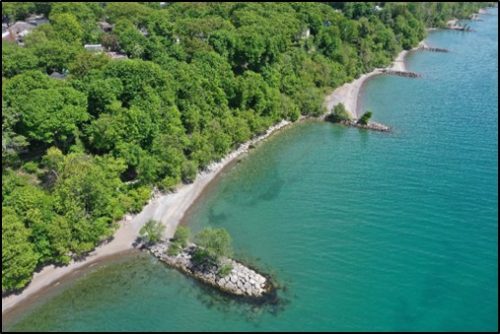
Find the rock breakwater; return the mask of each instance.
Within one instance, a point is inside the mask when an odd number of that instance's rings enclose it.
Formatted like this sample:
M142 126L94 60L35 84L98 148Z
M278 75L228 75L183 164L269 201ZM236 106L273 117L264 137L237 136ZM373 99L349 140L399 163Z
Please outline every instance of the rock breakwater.
M273 294L275 289L269 278L242 264L234 260L227 258L222 259L219 264L209 263L205 262L201 264L193 259L195 252L198 247L194 244L190 244L176 255L168 255L169 242L166 243L162 243L149 247L150 252L161 261L177 269L186 274L195 278L204 283L212 286L231 295L255 299L262 299ZM229 268L224 274L224 268Z

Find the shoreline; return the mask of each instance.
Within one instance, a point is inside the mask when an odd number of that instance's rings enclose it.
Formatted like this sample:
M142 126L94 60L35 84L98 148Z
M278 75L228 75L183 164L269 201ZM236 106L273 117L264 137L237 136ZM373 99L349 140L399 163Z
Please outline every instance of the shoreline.
M31 282L19 293L14 293L2 297L2 316L7 311L12 309L23 301L31 297L36 295L40 292L55 286L59 285L61 280L72 273L103 259L123 252L132 249L132 244L135 239L134 232L130 224L126 224L126 222L121 222L121 226L116 230L113 240L103 245L99 246L95 249L82 261L76 261L72 260L67 266L57 267L53 264L44 267L33 275Z
M66 278L70 277L74 274L97 263L134 249L133 244L142 225L150 219L156 219L166 225L165 236L172 237L178 224L183 222L185 216L189 215L190 210L206 189L224 169L237 162L239 156L249 151L250 147L263 140L279 130L294 123L284 120L267 129L265 133L254 138L242 144L219 161L209 165L206 170L199 172L196 179L193 183L180 185L175 192L152 196L141 212L135 215L126 214L123 219L118 222L118 227L113 236L112 240L98 246L82 261L71 261L69 265L62 267L46 266L34 274L32 280L21 292L2 297L2 315L15 312L17 306L23 306L25 302L30 302L34 298L57 286ZM342 85L326 96L325 103L328 111L317 119L322 119L332 111L334 105L342 102L353 116L357 119L358 98L366 81L376 75L382 74L383 69L377 68L371 72L363 75L349 83ZM388 69L406 71L405 59L408 54L422 46L423 40L418 46L410 50L401 51ZM301 117L297 123L302 121L308 117Z
M282 128L294 123L286 120L282 121L268 128L266 132L242 144L235 150L229 153L219 161L211 163L205 170L199 172L194 182L190 184L181 184L175 192L153 195L149 201L143 208L141 212L135 215L127 214L118 222L119 226L113 235L112 240L98 246L81 261L72 261L67 266L59 267L50 264L34 274L29 284L19 293L13 293L2 298L2 315L27 299L53 286L58 285L60 280L79 269L105 258L134 248L133 244L137 238L141 227L150 219L158 220L166 226L163 237L169 238L173 237L177 226L185 222L184 217L189 215L190 210L204 191L217 177L222 171L236 162L239 156L249 151L250 147L263 140ZM357 102L357 97L365 81L373 76L381 74L381 69L376 69L349 83L345 84L326 97L326 100L331 102L332 95L336 94L356 106ZM403 50L395 59L404 59L408 50ZM318 118L322 119L331 111L332 106L324 115ZM309 118L301 116L297 123Z
M22 314L40 301L48 300L53 296L57 295L61 288L64 289L69 283L103 264L108 264L112 262L119 262L125 257L127 258L139 252L139 250L135 249L129 249L94 259L63 275L52 285L45 286L39 289L25 298L16 303L15 307L12 307L2 312L2 326L11 323L16 322ZM2 331L4 331L4 327L2 327Z
M362 75L358 78L337 88L325 97L325 105L328 111L320 118L324 119L329 113L331 113L335 105L339 103L343 103L346 109L354 120L358 119L359 99L360 94L366 82L375 76L383 74L383 70L388 70L402 72L407 72L408 70L406 63L406 58L410 53L428 46L423 39L416 47L409 50L402 50L396 57L390 65L384 68L376 68L370 72Z
M190 184L182 185L175 194L163 196L160 200L160 210L154 217L166 226L164 237L169 238L173 237L177 226L182 220L185 214L196 200L202 193L207 186L229 165L236 161L238 157L249 151L250 147L267 138L281 129L294 123L287 120L283 120L267 129L265 133L258 136L242 144L235 150L231 152L219 161L211 164L203 171L199 172L195 181Z
M134 248L133 244L138 236L140 228L150 219L156 219L166 225L164 236L168 238L172 237L177 226L181 221L187 211L199 196L207 185L228 165L234 161L241 155L247 152L251 146L267 138L281 129L293 123L286 120L282 121L268 128L266 132L242 144L219 161L211 163L205 170L198 172L197 177L193 183L180 185L175 192L167 193L152 197L140 213L136 215L126 214L123 219L118 222L119 227L115 232L111 241L101 244L92 251L81 261L72 261L67 266L59 267L52 265L45 266L35 273L29 284L19 293L14 293L2 297L2 315L30 297L34 296L45 290L58 285L61 280L77 270L106 258Z

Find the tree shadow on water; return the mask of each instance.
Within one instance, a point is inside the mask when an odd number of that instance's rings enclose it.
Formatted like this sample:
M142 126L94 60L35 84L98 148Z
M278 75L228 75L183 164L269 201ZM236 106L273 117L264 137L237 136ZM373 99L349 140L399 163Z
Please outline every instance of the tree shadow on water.
M205 306L209 309L215 310L222 313L237 315L239 317L243 318L248 322L258 322L266 313L276 317L284 311L291 301L286 292L286 288L280 287L273 293L265 297L257 299L246 297L235 296L221 291L200 282L193 278L189 277L193 285L197 288L194 296Z

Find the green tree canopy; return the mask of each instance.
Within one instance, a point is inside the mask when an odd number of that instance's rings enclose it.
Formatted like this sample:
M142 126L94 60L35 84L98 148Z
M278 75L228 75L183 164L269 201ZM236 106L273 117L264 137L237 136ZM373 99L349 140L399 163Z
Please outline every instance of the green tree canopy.
M38 260L37 255L33 249L33 245L29 240L31 234L30 230L26 228L15 212L9 208L2 207L2 291L8 291L22 288L29 282Z
M58 39L70 44L76 43L80 43L83 36L84 32L80 24L74 15L69 13L62 13L60 14L51 15L52 26L56 35Z
M387 66L399 51L413 47L425 36L426 26L443 26L451 17L464 18L489 3L427 3L423 2L345 3L294 2L286 3L169 3L167 7L153 3L66 2L2 2L3 21L10 25L33 14L43 14L50 23L38 25L23 37L23 45L10 42L2 42L2 202L7 226L3 234L3 290L13 290L26 285L35 267L50 263L65 263L88 252L113 233L117 221L126 212L138 212L148 199L154 186L162 190L173 190L181 182L193 182L198 171L283 119L296 120L302 115L317 116L323 115L325 94L375 68ZM201 241L214 257L230 253L230 239L227 233L215 230L202 233ZM83 46L100 42L109 50L128 55L128 59L87 51ZM339 105L333 112L339 119L347 119L346 112ZM50 78L55 70L65 75L61 79ZM101 30L103 20L112 24L111 29Z
M328 116L328 120L335 122L347 121L351 119L351 117L349 113L345 108L344 104L340 103L334 107L334 108L332 113Z
M195 239L197 243L197 245L201 247L207 252L209 256L215 259L219 259L222 257L228 257L232 255L231 238L229 234L225 229L221 228L205 228L197 234Z
M363 125L367 125L372 115L372 112L368 111L361 116L357 122L359 124Z
M147 244L154 244L160 241L162 238L165 227L162 223L154 220L149 220L140 230L139 234Z

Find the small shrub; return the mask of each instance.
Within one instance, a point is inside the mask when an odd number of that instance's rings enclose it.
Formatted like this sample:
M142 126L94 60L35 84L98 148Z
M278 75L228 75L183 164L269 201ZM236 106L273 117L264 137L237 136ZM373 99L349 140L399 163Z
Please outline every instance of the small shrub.
M372 112L368 111L364 113L357 122L359 124L363 125L367 125L372 115Z
M230 274L233 268L233 267L230 263L226 263L221 266L218 271L218 275L221 277L224 277Z
M185 183L192 183L196 178L198 169L198 165L195 161L189 160L183 161L181 173L182 175L182 181Z
M33 174L37 172L38 168L38 166L36 162L30 161L31 162L26 162L23 166L23 170L28 173Z
M181 245L175 242L172 242L169 247L168 247L166 251L167 255L171 256L175 256L179 254L182 251L183 247L181 247Z
M192 261L196 264L200 264L210 262L208 263L213 262L213 258L210 255L205 249L197 248L192 255Z
M187 246L188 241L190 233L190 231L188 227L184 226L178 226L174 236L174 242L177 243L183 248Z
M228 257L232 254L231 239L230 235L225 229L221 228L206 228L197 234L196 239L197 244L203 248L207 252L209 256L217 260L223 257Z
M173 239L172 240L169 247L166 252L168 256L175 256L181 252L187 245L190 232L189 228L188 228L184 226L179 226L177 229Z
M334 108L333 112L327 116L327 120L332 122L336 122L347 121L351 119L350 115L343 104L339 102Z
M158 187L162 190L171 191L175 190L176 186L180 181L180 178L178 177L166 176L158 185Z
M129 190L127 196L124 200L125 206L127 210L133 213L137 213L141 211L145 204L147 203L151 196L151 187L147 185L145 185Z
M287 114L288 115L288 119L292 122L294 122L298 120L301 114L300 115L300 110L297 108L292 108L294 109L290 109Z
M159 222L154 220L150 220L140 229L139 233L142 239L148 244L154 244L160 241L162 237L163 233L165 229L165 226Z

